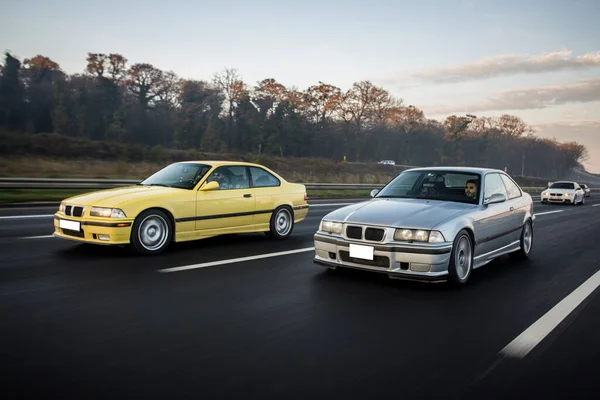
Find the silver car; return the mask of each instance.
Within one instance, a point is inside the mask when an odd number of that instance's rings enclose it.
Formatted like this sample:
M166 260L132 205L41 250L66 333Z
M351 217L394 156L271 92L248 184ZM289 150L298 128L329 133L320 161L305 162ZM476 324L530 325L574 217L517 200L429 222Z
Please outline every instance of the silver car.
M385 273L391 278L433 281L447 281L458 284L466 283L474 270L505 254L527 259L532 251L535 220L532 197L523 191L516 182L503 171L494 169L450 167L431 167L406 170L391 181L380 191L376 189L371 192L373 199L334 210L324 217L314 237L315 251L314 262L330 268L345 267Z

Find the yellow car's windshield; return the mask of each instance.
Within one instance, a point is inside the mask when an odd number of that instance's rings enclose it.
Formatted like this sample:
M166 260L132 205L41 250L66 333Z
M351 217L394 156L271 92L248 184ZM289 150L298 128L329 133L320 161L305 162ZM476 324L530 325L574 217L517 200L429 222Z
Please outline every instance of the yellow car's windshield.
M210 170L211 166L197 163L176 163L165 167L141 182L140 185L149 186L160 186L187 189L193 189L206 173Z

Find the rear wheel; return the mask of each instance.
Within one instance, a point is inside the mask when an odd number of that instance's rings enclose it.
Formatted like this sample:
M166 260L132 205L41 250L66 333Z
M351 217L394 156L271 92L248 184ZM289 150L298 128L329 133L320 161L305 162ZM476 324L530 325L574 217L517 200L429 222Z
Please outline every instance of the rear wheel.
M466 284L470 277L473 269L473 244L470 236L466 230L461 230L458 234L454 242L449 265L449 281L451 284L460 285Z
M133 225L131 235L131 241L136 251L141 254L149 255L161 253L168 247L173 237L173 233L169 217L163 211L157 210L146 210L137 217Z
M271 238L280 240L288 238L291 234L293 230L294 226L294 219L292 210L290 208L285 206L281 206L276 209L273 213L270 222L270 230L266 232L267 236Z
M515 252L509 254L512 256L521 259L529 259L531 252L533 248L533 238L534 240L533 232L533 228L531 223L528 219L523 227L521 236L520 241L520 249Z

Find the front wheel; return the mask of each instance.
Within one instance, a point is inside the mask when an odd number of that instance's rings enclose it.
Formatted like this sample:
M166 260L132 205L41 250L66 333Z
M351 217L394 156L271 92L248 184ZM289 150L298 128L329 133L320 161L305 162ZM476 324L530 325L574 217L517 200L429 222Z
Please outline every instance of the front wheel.
M473 269L473 246L471 238L467 231L461 229L454 242L448 271L449 273L449 280L451 284L461 285L466 284L470 277Z
M270 230L266 232L267 236L271 238L280 240L288 238L291 234L293 230L294 226L294 219L292 211L289 207L282 206L276 209L273 214L270 221Z
M163 211L157 210L146 210L137 217L132 228L131 241L136 251L141 254L150 255L161 253L168 247L172 239L173 234L169 217Z

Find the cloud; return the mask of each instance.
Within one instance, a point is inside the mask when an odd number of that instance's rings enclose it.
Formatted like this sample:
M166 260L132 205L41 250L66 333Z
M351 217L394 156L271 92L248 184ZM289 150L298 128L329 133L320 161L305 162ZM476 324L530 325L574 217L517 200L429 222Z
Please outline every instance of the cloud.
M600 101L600 78L590 78L581 80L571 84L517 89L502 91L490 96L483 102L464 105L437 107L429 108L429 113L435 115L462 112L472 113L485 111L502 110L517 110L540 109L571 103L584 103Z
M520 54L503 54L481 59L470 63L466 63L453 66L430 69L422 71L408 72L409 81L415 80L422 83L454 83L477 80L481 80L518 74L533 74L566 70L579 70L600 67L600 51L592 52L573 57L570 50L547 53L531 56ZM387 79L388 84L408 84L406 80L407 74L402 74L399 78Z

